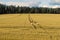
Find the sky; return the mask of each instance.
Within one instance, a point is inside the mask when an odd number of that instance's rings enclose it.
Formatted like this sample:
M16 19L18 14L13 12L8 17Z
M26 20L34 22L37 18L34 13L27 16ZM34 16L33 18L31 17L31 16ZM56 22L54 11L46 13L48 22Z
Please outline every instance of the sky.
M17 6L21 6L34 7L44 7L55 8L60 7L60 0L0 0L1 5L2 4L11 5Z

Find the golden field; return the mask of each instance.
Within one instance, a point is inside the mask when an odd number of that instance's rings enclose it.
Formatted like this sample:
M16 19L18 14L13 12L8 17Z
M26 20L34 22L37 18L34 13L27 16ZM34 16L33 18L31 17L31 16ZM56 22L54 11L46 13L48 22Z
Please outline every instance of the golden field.
M0 40L60 40L60 14L7 14L4 14L0 15ZM32 20L38 23L40 25L39 27L37 24L33 24L36 26L36 30L30 22L29 19L29 15L30 15L31 20ZM44 28L40 28L40 26L43 27Z

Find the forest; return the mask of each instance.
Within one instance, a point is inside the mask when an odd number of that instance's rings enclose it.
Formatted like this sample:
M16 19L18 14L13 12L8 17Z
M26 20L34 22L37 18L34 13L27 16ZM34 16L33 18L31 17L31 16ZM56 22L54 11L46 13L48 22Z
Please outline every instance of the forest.
M38 13L43 14L60 14L60 8L53 8L41 7L23 7L17 6L17 7L12 5L8 6L9 5L0 4L0 14L16 14L21 13L19 14L26 13L32 13L30 14L35 13L37 13L40 14Z

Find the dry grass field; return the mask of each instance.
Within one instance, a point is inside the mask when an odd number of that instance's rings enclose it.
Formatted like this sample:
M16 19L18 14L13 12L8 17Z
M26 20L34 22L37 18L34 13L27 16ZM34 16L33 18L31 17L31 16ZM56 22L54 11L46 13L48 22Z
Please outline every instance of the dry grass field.
M0 40L60 40L60 14L2 14L4 15L0 15Z

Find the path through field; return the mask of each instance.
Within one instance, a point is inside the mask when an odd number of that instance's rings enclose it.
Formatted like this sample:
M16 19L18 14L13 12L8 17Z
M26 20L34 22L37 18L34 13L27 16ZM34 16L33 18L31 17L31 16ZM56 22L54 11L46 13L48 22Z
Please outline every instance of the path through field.
M60 14L3 14L5 15L0 15L0 40L60 40Z

